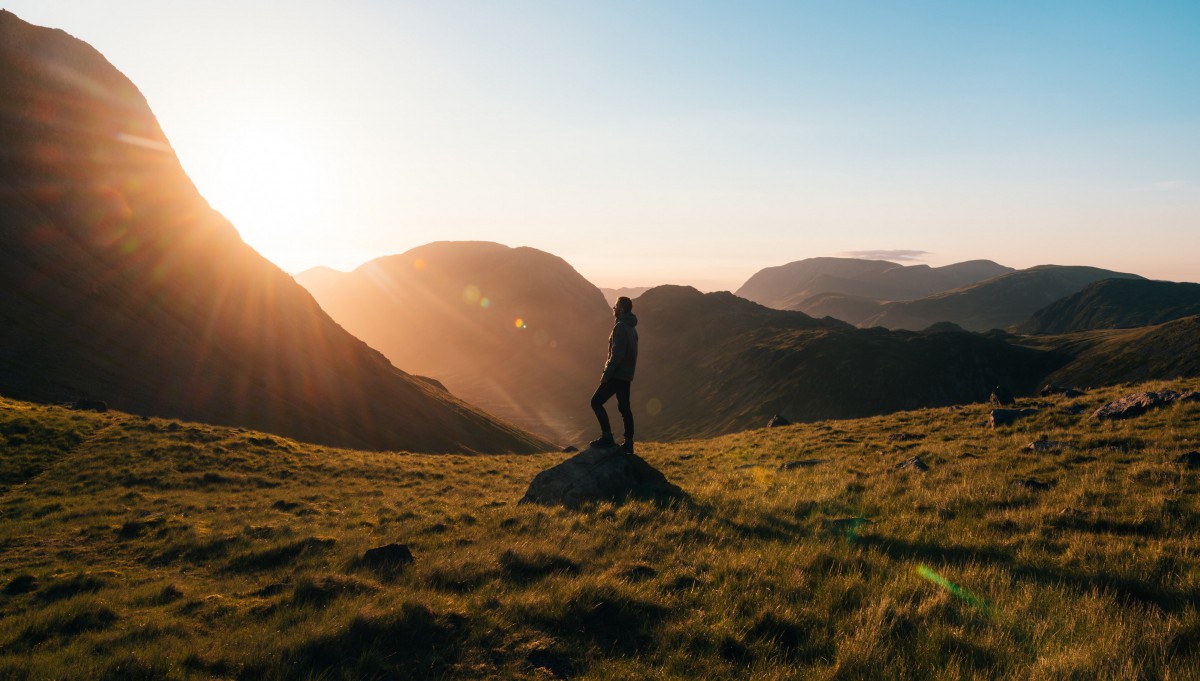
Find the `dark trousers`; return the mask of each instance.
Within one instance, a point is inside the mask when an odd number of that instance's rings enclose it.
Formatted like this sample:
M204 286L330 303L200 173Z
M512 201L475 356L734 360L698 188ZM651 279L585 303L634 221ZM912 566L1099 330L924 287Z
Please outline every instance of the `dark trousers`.
M617 398L618 410L622 417L624 429L624 436L626 440L632 440L634 433L633 415L630 406L630 394L631 382L611 379L598 387L591 400L591 406L596 415L603 434L612 432L609 417L603 405L615 394Z

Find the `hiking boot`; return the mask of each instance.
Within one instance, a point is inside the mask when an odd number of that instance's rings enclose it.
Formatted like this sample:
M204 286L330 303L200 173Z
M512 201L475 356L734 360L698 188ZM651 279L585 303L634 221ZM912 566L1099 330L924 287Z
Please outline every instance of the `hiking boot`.
M589 446L593 448L609 449L615 447L616 443L611 433L604 433L601 437L590 442Z
M626 438L622 445L622 451L627 455L634 455L634 442L632 438Z

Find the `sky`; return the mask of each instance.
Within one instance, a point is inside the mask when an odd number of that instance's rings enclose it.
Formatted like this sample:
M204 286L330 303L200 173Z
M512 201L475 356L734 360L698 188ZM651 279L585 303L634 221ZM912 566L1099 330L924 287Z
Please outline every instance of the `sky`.
M437 240L484 240L538 248L561 256L600 287L685 283L706 290L734 290L760 268L818 256L878 257L937 266L981 257L1019 268L1042 264L1085 264L1176 281L1200 281L1200 23L1200 2L1176 2L786 2L346 0L338 1L0 0L4 7L31 23L60 28L94 46L139 86L200 193L262 254L293 274L319 264L347 271L369 260Z

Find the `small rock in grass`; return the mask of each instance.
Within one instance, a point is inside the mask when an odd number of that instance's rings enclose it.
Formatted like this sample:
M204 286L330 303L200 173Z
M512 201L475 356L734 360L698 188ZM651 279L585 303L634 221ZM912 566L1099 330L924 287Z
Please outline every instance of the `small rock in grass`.
M1018 485L1033 490L1046 490L1051 488L1055 484L1052 482L1044 482L1033 478L1029 478L1017 482Z
M391 573L396 572L415 561L407 544L390 543L386 545L367 550L360 559L359 563L364 566L380 572Z
M1042 435L1039 439L1027 445L1026 449L1034 451L1057 451L1063 447L1063 443L1050 440L1047 435Z
M928 465L921 460L919 456L915 456L896 465L895 469L899 470L906 469L914 469L920 471L924 471L928 470Z
M806 460L801 460L786 462L779 465L778 470L784 471L813 466L822 462L818 459L804 459Z
M1140 415L1152 409L1158 408L1176 402L1185 402L1200 399L1200 393L1188 390L1181 393L1171 390L1166 390L1158 392L1150 391L1129 394L1116 401L1106 404L1095 411L1089 419L1094 420L1114 420L1132 418Z

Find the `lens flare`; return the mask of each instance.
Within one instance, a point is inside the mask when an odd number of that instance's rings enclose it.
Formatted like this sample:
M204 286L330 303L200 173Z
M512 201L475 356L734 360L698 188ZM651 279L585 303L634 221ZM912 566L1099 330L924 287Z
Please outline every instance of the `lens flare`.
M646 404L646 410L649 415L656 416L660 414L662 410L662 402L657 398L651 398Z
M466 304L473 305L481 301L481 291L477 286L469 285L463 290L463 299Z
M947 590L953 595L979 610L986 612L990 612L990 605L984 600L964 588L953 583L922 563L916 570L917 574L923 578Z
M490 307L491 303L490 299L486 297L482 297L479 302L481 308L486 309Z
M416 270L420 271L425 269L426 265L425 261L422 259L418 259L414 261L413 265Z
M516 329L523 329L527 328L527 325L523 319L517 318L514 323Z

